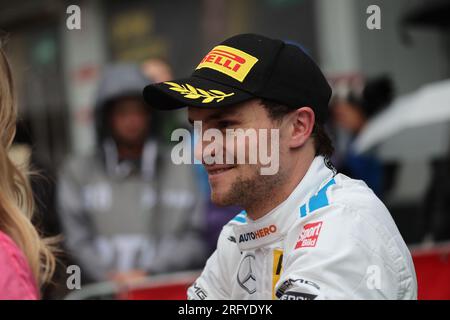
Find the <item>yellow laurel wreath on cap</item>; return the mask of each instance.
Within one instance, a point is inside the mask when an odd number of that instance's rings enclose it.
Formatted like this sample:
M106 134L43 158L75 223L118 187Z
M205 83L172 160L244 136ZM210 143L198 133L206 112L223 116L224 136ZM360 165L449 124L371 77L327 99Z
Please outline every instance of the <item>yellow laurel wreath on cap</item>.
M219 102L223 100L227 97L234 95L234 93L227 94L219 90L212 89L210 90L206 90L198 88L194 88L193 86L188 84L182 85L172 82L163 82L166 84L171 85L170 90L178 92L184 96L184 98L192 99L196 99L203 98L202 103L209 103L215 100L218 100L215 102Z

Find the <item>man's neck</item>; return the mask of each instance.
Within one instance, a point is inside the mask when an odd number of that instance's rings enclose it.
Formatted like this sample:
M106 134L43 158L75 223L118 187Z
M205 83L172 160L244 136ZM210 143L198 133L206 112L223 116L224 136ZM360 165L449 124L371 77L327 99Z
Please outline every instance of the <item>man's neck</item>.
M287 199L302 180L306 174L315 157L314 154L298 157L299 159L289 171L287 175L286 180L282 185L276 188L273 193L251 204L244 208L251 219L256 220L262 218ZM295 175L290 175L289 172L295 172Z

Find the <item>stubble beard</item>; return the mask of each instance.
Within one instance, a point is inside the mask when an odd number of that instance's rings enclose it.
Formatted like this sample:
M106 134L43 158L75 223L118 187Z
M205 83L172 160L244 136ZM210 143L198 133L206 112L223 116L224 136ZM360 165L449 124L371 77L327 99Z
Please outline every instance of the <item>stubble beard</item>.
M225 194L218 194L212 190L211 199L213 203L219 206L225 206L236 205L245 208L250 208L270 202L273 197L273 192L276 192L277 188L285 182L285 176L280 169L276 175L261 175L259 166L255 166L253 172L250 177L243 178L242 176L238 176Z

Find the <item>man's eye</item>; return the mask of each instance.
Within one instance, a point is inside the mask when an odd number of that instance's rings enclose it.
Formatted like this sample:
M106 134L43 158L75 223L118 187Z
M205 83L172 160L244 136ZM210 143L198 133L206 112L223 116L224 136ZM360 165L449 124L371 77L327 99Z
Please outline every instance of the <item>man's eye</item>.
M221 129L229 127L233 124L231 121L219 121L218 124L218 128Z

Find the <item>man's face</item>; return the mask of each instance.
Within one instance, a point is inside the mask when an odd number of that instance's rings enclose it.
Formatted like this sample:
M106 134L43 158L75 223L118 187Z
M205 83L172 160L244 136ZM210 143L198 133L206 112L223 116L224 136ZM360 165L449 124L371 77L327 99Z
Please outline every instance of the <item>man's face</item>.
M275 175L261 175L259 157L256 164L249 164L249 152L255 152L261 148L263 143L269 144L266 150L271 150L270 145L279 141L271 141L270 129L278 129L277 125L268 115L266 110L259 99L255 99L222 109L205 109L189 107L188 112L189 122L202 121L202 133L198 132L201 141L196 141L195 152L197 159L201 159L208 173L211 190L211 200L218 205L239 205L244 206L249 203L254 203L263 197L269 197L274 188L283 181L283 174L281 169ZM215 128L221 131L226 138L226 129L255 129L256 133L263 129L267 129L267 142L261 142L257 134L257 149L250 149L250 142L248 137L244 139L233 138L234 150L228 150L225 141L219 146L223 149L224 164L205 164L205 157L215 156L204 152L212 142L202 140L203 133L207 130ZM245 148L245 164L238 164L237 157L237 148ZM231 153L234 159L233 164L226 164L225 157ZM203 158L200 156L203 149Z
M128 145L136 145L144 142L149 129L149 112L143 103L138 98L122 98L124 99L117 100L112 107L109 119L110 121L110 126L113 136L117 143Z

